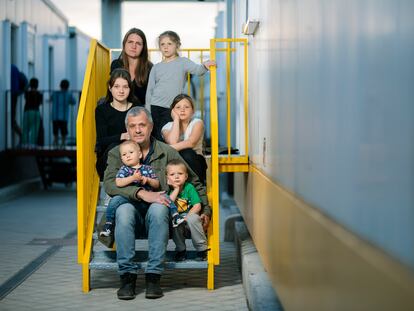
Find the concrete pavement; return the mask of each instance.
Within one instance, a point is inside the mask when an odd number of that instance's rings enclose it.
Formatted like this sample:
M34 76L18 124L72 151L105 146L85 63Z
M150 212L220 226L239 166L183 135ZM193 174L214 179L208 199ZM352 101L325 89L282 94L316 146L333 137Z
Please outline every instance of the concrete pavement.
M207 274L205 270L169 270L163 275L161 283L165 296L156 300L145 299L144 274L139 274L137 284L138 297L131 301L122 301L117 299L116 292L119 286L119 277L115 271L92 271L91 278L93 289L85 295L81 290L81 267L77 264L76 225L76 188L68 188L55 184L52 189L21 193L20 197L0 203L0 233L3 241L0 256L0 310L111 310L117 309L128 310L213 310L248 310L240 273L236 262L235 245L231 242L221 242L221 265L216 268L215 279L216 289L212 291L206 289ZM221 209L221 220L226 218L227 209Z

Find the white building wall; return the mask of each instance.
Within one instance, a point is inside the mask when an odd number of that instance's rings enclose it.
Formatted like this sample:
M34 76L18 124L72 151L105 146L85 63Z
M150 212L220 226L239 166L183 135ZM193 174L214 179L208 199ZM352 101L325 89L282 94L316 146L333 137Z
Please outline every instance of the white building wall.
M82 89L85 70L90 46L90 42L91 38L74 27L70 27L70 33L71 35L68 42L69 48L70 62L67 63L71 66L68 69L71 82L71 89L74 90L79 91Z
M76 35L74 40L69 39L68 20L49 0L22 0L18 1L0 0L0 38L1 42L0 53L0 103L2 116L10 115L10 107L6 110L2 108L6 106L6 93L10 88L10 67L12 62L25 74L28 80L33 77L39 78L39 90L45 91L44 101L45 111L50 110L50 91L59 89L60 80L67 78L70 82L70 90L79 91L82 86L83 76L87 58L87 52L89 48L89 39L85 34ZM5 133L5 122L1 122L0 129L0 150L4 150L6 146ZM19 97L17 120L21 118L23 106L22 96ZM70 45L75 39L77 47L71 51ZM45 128L45 134L48 135L50 129ZM7 141L11 142L10 132ZM14 44L11 40L15 38Z

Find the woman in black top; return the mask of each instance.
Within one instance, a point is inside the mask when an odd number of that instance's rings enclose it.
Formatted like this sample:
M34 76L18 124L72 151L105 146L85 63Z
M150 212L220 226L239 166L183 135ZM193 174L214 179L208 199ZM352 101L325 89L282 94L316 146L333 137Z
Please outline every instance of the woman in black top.
M123 141L129 139L125 125L125 118L128 111L134 106L136 106L136 99L132 91L132 83L130 75L127 70L120 68L113 71L108 82L108 88L107 95L104 102L96 107L95 113L96 127L96 148L97 158L96 169L102 181L106 165L108 152Z
M147 41L144 33L140 29L132 28L124 35L122 46L122 51L118 59L114 60L111 64L111 73L114 69L121 68L127 69L130 74L132 82L132 90L137 100L136 104L140 106L145 106L145 98L149 74L153 64L148 59L148 52Z

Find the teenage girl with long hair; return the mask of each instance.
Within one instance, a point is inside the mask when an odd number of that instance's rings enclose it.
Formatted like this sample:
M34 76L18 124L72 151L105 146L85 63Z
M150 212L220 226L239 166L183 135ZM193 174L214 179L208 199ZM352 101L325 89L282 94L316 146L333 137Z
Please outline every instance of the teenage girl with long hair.
M125 118L128 111L134 106L136 106L136 100L132 91L133 85L129 72L124 69L120 68L112 71L108 84L108 88L107 95L104 102L96 107L95 113L96 127L96 147L97 159L96 168L101 179L102 179L106 166L107 155L110 149L118 145L123 141L129 139L125 126Z

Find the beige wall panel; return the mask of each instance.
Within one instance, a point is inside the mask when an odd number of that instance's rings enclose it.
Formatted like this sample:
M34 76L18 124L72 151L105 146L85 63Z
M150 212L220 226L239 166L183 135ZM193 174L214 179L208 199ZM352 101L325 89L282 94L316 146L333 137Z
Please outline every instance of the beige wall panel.
M235 174L235 198L274 286L286 310L313 310L317 311L330 310L414 310L414 273L378 249L361 240L277 185L256 169L252 168L249 174Z

